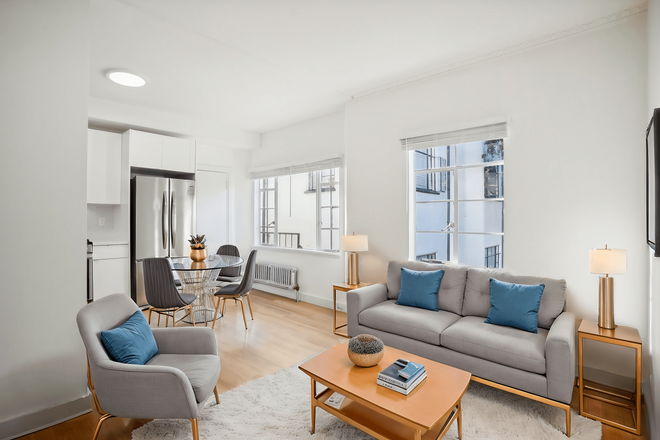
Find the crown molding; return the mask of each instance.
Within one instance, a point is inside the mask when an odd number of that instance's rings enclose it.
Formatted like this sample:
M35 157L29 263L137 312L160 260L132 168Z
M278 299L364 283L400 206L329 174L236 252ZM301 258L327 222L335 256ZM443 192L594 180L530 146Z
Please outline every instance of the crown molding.
M598 19L541 37L475 57L471 58L396 81L362 91L353 95L351 99L355 99L415 82L468 66L511 54L537 46L545 44L565 38L600 27L647 11L648 9L648 3L641 4Z

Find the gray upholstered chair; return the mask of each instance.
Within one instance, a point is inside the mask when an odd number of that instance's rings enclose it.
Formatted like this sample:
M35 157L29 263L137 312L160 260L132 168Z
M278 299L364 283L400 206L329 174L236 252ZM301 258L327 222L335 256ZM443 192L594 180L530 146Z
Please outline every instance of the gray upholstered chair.
M235 267L229 267L221 269L216 281L223 282L227 282L232 283L241 281L241 269L240 265ZM237 247L230 244L219 246L216 255L226 255L240 257L240 253Z
M121 325L140 308L125 294L114 294L95 301L83 307L77 315L78 328L87 351L88 363L88 386L92 394L94 402L101 416L93 437L95 440L104 421L111 417L144 418L182 418L191 420L194 440L198 440L199 436L197 419L207 399L213 391L218 404L219 400L216 385L221 367L218 355L215 335L211 329L190 327L170 329L152 329L159 352L144 365L124 364L111 360L101 341L101 332Z
M224 314L225 302L226 299L233 299L241 304L244 322L247 331L247 325L242 297L246 297L248 302L249 307L252 320L254 319L249 296L253 284L257 251L256 249L251 251L246 264L245 271L240 283L229 284L223 287L214 294L214 300L217 296L218 300L216 306L212 328L214 328L214 326L221 301L223 305L222 314Z
M175 316L177 311L188 308L188 312L184 317L190 314L194 326L195 322L193 315L193 303L197 297L193 294L180 293L175 284L170 263L166 258L148 258L142 260L143 264L145 295L146 299L150 306L149 311L148 320L151 324L151 314L153 310L159 315L158 322L159 325L161 313L166 315L166 328L170 314L173 318L173 328L176 323Z

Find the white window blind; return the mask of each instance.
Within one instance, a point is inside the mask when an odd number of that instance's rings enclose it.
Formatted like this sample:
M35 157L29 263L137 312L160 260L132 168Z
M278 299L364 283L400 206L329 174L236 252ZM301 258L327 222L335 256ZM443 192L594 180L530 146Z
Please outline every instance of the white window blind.
M490 124L433 134L400 139L403 151L407 151L472 142L507 138L507 123L504 122Z
M339 167L342 165L342 158L331 158L327 159L306 163L258 171L254 171L250 172L250 178L253 180L273 177L298 174L308 172L318 171L328 169Z

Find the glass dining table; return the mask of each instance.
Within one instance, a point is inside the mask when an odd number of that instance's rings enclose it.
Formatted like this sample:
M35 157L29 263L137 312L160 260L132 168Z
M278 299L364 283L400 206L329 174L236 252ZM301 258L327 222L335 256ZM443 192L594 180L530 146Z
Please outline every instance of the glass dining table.
M216 280L222 268L240 266L244 260L240 257L224 255L211 254L204 261L196 262L188 257L178 258L170 258L172 270L176 273L181 282L182 288L184 293L194 294L198 297L193 304L193 317L187 316L182 320L190 324L194 318L195 323L202 323L212 322L214 318L215 308L213 300L213 296L219 286ZM217 318L223 317L219 312Z

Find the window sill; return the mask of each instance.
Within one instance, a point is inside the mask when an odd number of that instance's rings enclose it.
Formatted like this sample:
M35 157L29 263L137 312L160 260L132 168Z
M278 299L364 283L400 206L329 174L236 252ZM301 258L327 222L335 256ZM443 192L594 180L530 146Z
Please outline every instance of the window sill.
M307 255L311 255L328 258L339 259L341 258L341 252L327 252L323 251L306 249L290 248L271 246L266 246L259 245L251 247L254 249L269 251L281 252L290 253L298 253Z

